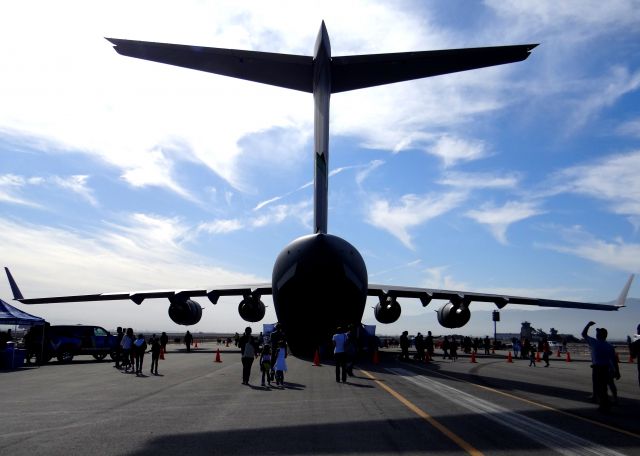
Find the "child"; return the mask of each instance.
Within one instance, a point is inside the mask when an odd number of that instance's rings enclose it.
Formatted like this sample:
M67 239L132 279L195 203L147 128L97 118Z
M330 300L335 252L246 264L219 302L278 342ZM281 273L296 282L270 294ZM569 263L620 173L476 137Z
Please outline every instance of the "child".
M530 362L529 367L534 366L532 367L536 367L536 363L535 361L536 353L532 346L532 348L529 351L529 358Z
M287 370L286 360L284 359L288 356L286 345L284 341L281 341L278 349L276 354L275 367L275 375L276 385L283 386L284 382L284 374Z
M268 344L263 347L259 362L262 375L262 379L261 384L264 388L265 384L265 375L269 386L271 386L271 349Z

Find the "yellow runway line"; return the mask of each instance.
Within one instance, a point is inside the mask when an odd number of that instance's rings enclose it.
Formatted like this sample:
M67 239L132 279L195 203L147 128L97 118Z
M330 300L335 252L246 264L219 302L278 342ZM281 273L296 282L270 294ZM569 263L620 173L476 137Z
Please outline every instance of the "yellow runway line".
M476 456L483 456L483 453L475 448L463 439L443 425L427 413L414 404L392 388L380 381L367 371L360 369L361 371L371 379L379 386L416 414L422 418L468 453L469 455Z

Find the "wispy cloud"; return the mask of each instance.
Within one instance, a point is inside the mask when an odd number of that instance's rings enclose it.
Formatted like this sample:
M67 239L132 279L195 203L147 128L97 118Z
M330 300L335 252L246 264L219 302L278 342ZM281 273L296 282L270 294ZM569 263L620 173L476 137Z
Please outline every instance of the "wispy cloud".
M440 184L463 189L512 189L517 187L521 177L519 173L514 172L503 175L499 175L490 173L472 173L447 171L443 175L437 182Z
M537 202L524 201L520 202L516 201L509 201L499 208L490 203L484 204L481 208L468 211L465 215L481 224L486 225L495 238L502 244L507 244L506 230L512 224L543 213Z
M564 241L560 244L541 244L540 246L552 250L577 256L611 268L624 271L630 273L638 273L640 270L640 244L636 243L628 243L621 239L617 239L610 241L600 239L587 232L580 226L576 226L569 228L565 228L559 231Z
M571 167L561 171L552 176L552 184L548 186L548 193L554 194L568 192L588 196L606 202L605 208L614 213L636 217L640 216L640 179L638 179L638 173L640 169L640 149L626 154L613 155L587 164Z
M237 219L221 219L205 223L199 225L198 231L202 231L206 232L210 234L224 234L240 230L244 228L244 223Z
M461 162L466 162L480 159L488 155L485 144L481 141L472 141L457 137L446 135L441 137L430 147L425 150L429 153L441 158L445 167L449 167Z
M97 206L98 202L94 196L93 191L88 185L89 176L85 175L61 176L51 176L43 177L39 176L27 177L10 174L0 175L0 200L9 203L34 207L43 208L43 205L26 197L22 193L29 187L53 186L67 190L79 195L93 206Z
M640 138L640 117L639 119L635 119L625 122L619 126L616 130L617 133L621 135L630 136L637 138Z
M361 170L356 175L356 181L359 185L368 175L372 171L383 163L379 160L375 160L367 164L357 165L352 165L336 168L330 171L329 178L333 177L345 171L356 169L357 170ZM276 196L260 202L253 208L254 211L258 211L264 207L281 200L300 191L313 186L313 181L309 181L293 190L278 196Z
M620 98L629 93L637 90L640 86L640 71L630 72L629 69L621 66L616 66L611 69L608 75L599 80L590 81L589 86L586 91L580 94L572 114L569 119L569 127L572 132L582 127L597 116L602 110L611 106L617 102Z
M372 198L367 209L367 222L376 227L387 231L398 239L409 249L414 249L409 230L443 214L459 206L467 197L467 192L451 192L442 194L420 195L408 194L401 197L397 204L383 198Z

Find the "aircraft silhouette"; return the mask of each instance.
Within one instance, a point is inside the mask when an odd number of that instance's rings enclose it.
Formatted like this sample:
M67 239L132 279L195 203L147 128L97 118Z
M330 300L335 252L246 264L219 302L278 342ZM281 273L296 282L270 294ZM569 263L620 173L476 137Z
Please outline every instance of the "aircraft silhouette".
M600 310L617 310L624 305L633 275L629 279L615 305L544 299L461 291L369 284L365 262L357 249L347 241L327 232L329 151L329 107L331 94L386 84L526 60L537 44L381 54L332 57L328 33L323 21L316 39L313 57L306 56L170 44L108 38L118 54L312 93L314 98L314 232L294 240L281 251L274 264L271 283L264 283L202 289L139 291L25 299L8 269L5 268L15 299L26 304L54 303L129 299L138 304L150 298L166 298L170 301L169 316L176 324L195 325L201 318L202 308L192 297L206 297L214 304L223 296L242 296L238 309L241 318L250 322L260 321L265 316L265 307L261 300L262 295L272 294L276 315L284 330L293 355L306 356L314 353L318 346L329 341L336 328L361 323L367 296L376 296L380 300L374 309L375 318L382 323L393 323L400 317L401 308L397 298L418 298L425 307L433 300L448 300L437 312L440 325L449 328L462 327L470 320L470 302L492 302L500 309L510 303L554 307Z

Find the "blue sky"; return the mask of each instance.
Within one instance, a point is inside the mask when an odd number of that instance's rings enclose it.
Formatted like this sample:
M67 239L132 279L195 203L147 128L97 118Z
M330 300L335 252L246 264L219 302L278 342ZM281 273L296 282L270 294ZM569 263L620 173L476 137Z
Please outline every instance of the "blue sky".
M312 97L308 94L118 56L104 37L110 37L310 55L321 20L326 21L334 55L413 51L463 47L540 43L528 60L520 63L333 95L331 117L329 231L353 243L365 257L371 282L602 302L616 297L630 273L640 271L640 1L495 2L271 2L107 2L18 3L3 8L0 55L0 255L28 296L208 286L270 280L274 258L288 242L312 231ZM182 330L168 319L165 301L148 301L139 306L126 302L17 307L59 323L89 323L143 329ZM573 311L574 322L557 329L578 334L590 318L622 338L640 322L640 309L629 307L616 314ZM439 302L423 309L418 302L407 300L399 323L378 328L379 334L439 330L434 311ZM244 327L234 300L223 300L215 307L206 302L203 318L194 331L234 331ZM464 332L480 336L493 331L486 306L473 304L477 312ZM547 310L528 313L535 327L553 327L558 314ZM520 325L513 322L500 330L517 331ZM376 323L369 307L363 321ZM11 298L8 285L4 282L1 296ZM275 319L271 305L264 322ZM522 310L514 306L503 309L503 314ZM639 296L637 283L629 295Z

